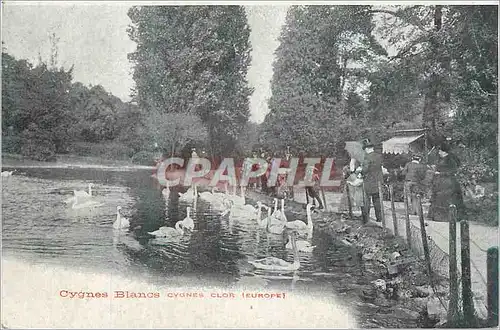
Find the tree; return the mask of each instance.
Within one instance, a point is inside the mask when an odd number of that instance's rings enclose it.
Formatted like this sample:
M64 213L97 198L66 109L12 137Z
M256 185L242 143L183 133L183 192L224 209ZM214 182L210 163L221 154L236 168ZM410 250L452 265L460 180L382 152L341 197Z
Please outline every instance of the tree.
M234 149L236 138L249 117L248 98L252 90L247 85L246 74L250 61L249 28L243 6L146 6L133 8L128 12L133 24L129 30L130 38L137 43L137 51L128 55L135 64L133 77L136 83L134 98L138 105L148 113L155 111L161 113L178 113L198 115L207 128L213 153L225 155Z
M339 141L353 136L354 118L360 120L364 115L356 112L364 112L366 107L359 92L354 88L366 81L368 73L360 64L369 61L374 61L385 52L371 34L373 27L368 6L294 6L289 9L286 20L280 39L281 43L276 52L277 59L274 65L274 73L272 81L272 95L269 101L270 112L263 123L263 140L268 142L270 147L283 150L288 144L294 151L307 150L312 153L335 154ZM347 97L351 97L351 102L346 103ZM354 97L358 100L353 103Z
M203 145L208 136L207 131L200 118L196 115L177 113L171 113L153 112L148 114L145 125L149 144L152 146L157 143L159 149L168 152L172 155L183 148L189 143L193 143Z

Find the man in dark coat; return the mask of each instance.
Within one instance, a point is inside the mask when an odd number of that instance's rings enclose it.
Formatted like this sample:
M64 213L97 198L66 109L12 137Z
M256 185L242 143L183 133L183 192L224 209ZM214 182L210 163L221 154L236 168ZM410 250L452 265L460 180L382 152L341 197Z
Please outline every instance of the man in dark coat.
M362 147L365 152L364 160L362 166L362 170L364 181L365 204L362 210L363 221L366 223L369 219L371 204L373 201L377 222L381 222L381 213L382 209L378 189L378 183L383 182L382 163L382 157L379 153L375 152L373 144L367 139L362 141Z
M409 197L409 201L408 205L409 213L416 215L418 211L418 207L417 194L423 194L425 191L424 184L426 177L427 170L427 166L420 163L421 159L421 155L416 154L412 156L412 161L406 164L403 170L403 175L405 175L405 183Z

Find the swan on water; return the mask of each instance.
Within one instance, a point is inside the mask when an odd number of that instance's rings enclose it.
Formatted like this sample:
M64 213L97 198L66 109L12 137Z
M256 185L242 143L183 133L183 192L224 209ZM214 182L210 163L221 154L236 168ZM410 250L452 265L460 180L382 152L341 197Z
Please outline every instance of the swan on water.
M230 217L235 218L248 218L252 219L257 216L257 214L259 207L257 206L255 207L249 204L242 205L238 204L235 204L234 201L230 201L232 205L230 211Z
M275 201L275 210L272 214L268 224L268 231L272 233L281 234L283 231L284 226L287 221L286 215L284 213L284 200L281 200L281 210L277 210L277 205L278 201L275 197L274 203Z
M14 171L2 171L1 173L1 177L6 177L14 175L12 174L17 170L12 170Z
M194 230L194 222L190 215L191 207L187 207L187 215L184 219L179 221L175 224L175 228L170 227L166 226L161 227L157 230L152 232L148 232L148 234L152 235L158 238L163 238L171 236L178 236L183 235L185 230L190 231Z
M130 227L130 223L128 218L122 216L120 212L122 208L121 206L117 206L116 216L116 220L113 224L113 228L116 229L123 229L128 228Z
M184 234L184 229L182 225L182 221L178 221L175 225L175 228L170 227L166 226L161 227L157 230L152 232L147 233L158 238L163 238L171 236L179 236Z
M89 198L83 199L79 197L76 197L73 202L71 207L74 209L90 208L103 206L105 204L96 201Z
M267 217L263 219L261 219L261 215L260 212L257 218L258 224L260 228L264 229L268 227L268 223L270 222L272 217L271 214L271 208L263 204L262 203L261 207L267 209Z
M228 194L227 182L224 184L225 192L217 192L217 188L215 186L212 190L213 197L216 199L220 199L227 198Z
M286 228L298 231L304 232L313 230L312 211L313 205L309 203L306 208L307 220L307 225L304 221L300 220L297 220L288 222L285 224Z
M88 192L81 190L73 190L73 192L74 196L65 200L66 205L67 204L72 203L74 204L78 200L86 199L92 197L92 191L93 183L89 183L88 186Z
M299 252L304 252L309 253L313 252L313 251L316 246L313 246L310 242L303 240L300 240L296 241L297 248ZM293 249L293 247L291 242L290 239L286 245L285 244L286 249Z
M259 269L267 270L272 271L294 271L300 269L300 261L295 237L296 233L293 232L288 234L288 237L292 244L293 250L293 255L294 259L291 263L281 259L274 257L268 257L261 259L253 261L247 261L255 267Z
M285 200L283 199L281 199L281 211L280 218L281 216L281 221L286 222L288 221L286 216L285 213L284 208L284 204Z
M186 210L187 214L185 218L182 220L182 224L185 229L190 230L190 231L194 229L194 222L192 218L190 217L191 207L187 207Z
M242 185L240 188L241 196L238 196L236 192L237 190L237 185L233 186L233 194L228 196L234 202L234 204L241 205L245 205L246 201L245 200L245 191Z
M214 189L213 187L212 192L205 191L207 192L201 192L199 195L200 200L207 202L210 202L214 200L215 198L214 192L215 188Z
M273 199L274 205L274 209L272 213L272 217L275 217L279 215L277 214L281 212L278 209L278 199L276 198Z
M179 197L179 201L185 202L189 203L194 202L195 199L197 199L197 186L195 185L191 187L184 193L178 193Z
M225 199L218 200L212 203L211 203L210 207L214 210L222 212L222 214L220 215L224 216L230 212L232 206L231 201L230 199L224 198Z

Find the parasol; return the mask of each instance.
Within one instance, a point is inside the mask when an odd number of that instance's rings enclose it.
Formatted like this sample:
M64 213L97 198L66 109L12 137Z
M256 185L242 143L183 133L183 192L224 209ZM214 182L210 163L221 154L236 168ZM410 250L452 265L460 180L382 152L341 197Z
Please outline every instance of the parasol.
M356 159L359 163L363 163L365 154L364 150L362 149L362 145L360 142L356 141L346 141L345 148L345 150L349 153L350 157Z

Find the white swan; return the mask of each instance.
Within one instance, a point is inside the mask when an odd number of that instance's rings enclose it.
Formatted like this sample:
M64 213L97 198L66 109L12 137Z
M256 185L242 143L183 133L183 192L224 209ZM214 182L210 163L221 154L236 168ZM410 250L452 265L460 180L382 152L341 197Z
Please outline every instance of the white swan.
M280 218L281 216L281 221L286 222L288 221L286 216L285 213L284 208L284 204L285 200L283 199L281 199L281 211Z
M217 188L215 186L212 190L212 193L215 199L223 199L227 198L228 194L228 186L227 182L224 184L225 192L216 192Z
M96 207L102 206L105 204L93 200L89 198L85 199L81 199L77 197L78 198L75 198L73 203L71 207L73 208L71 209L78 209Z
M257 221L260 228L264 229L268 227L268 223L270 222L271 218L271 208L267 206L262 204L261 207L262 209L262 207L266 209L267 209L267 217L263 219L261 219L261 211L259 208L259 213L257 217Z
M17 170L12 170L14 171L2 171L1 173L1 177L6 177L14 175L12 174Z
M312 213L312 209L313 205L309 203L306 208L307 220L307 225L304 221L300 220L291 221L286 223L285 226L288 229L295 230L301 232L305 232L312 231L313 229Z
M268 257L258 260L253 261L249 261L250 264L259 269L274 271L294 271L300 269L300 263L295 236L295 233L293 233L288 235L289 238L292 244L293 249L293 253L294 259L292 263L286 261L275 257Z
M148 232L148 234L152 235L158 238L163 238L171 236L179 236L184 234L184 230L182 226L182 221L178 221L175 225L175 228L170 227L166 226L161 227L157 230L152 232Z
M284 209L284 201L282 198L281 203L281 210L277 210L277 204L278 200L276 198L275 201L275 211L272 213L271 218L269 222L269 226L273 228L270 232L277 233L277 234L282 233L282 230L278 228L284 227L284 225L287 221L286 214L285 216Z
M223 215L228 214L232 206L231 201L230 199L226 198L221 198L223 199L216 200L210 204L211 209L217 211L225 213Z
M313 251L316 246L312 246L310 242L303 240L300 240L296 241L297 248L299 252L304 252L309 253L313 252ZM287 248L285 249L293 249L293 246L291 241L289 240L285 247Z
M236 185L234 186L233 187L233 194L228 197L235 203L233 204L241 205L245 205L246 201L245 200L245 191L242 185L240 188L241 196L237 196L236 189L237 189Z
M116 229L122 229L129 228L130 226L129 218L128 220L126 217L122 217L120 212L122 208L120 207L122 206L117 206L116 219L116 220L113 224L113 228Z
M178 193L179 197L179 201L190 203L195 201L194 200L197 198L197 186L195 185L191 187L184 193Z
M256 218L259 207L257 206L255 207L249 204L242 205L238 204L235 204L234 201L231 201L232 205L230 211L230 217L233 218L247 218L251 219Z
M184 228L191 231L194 229L194 222L192 218L190 217L191 207L187 207L186 210L187 214L185 218L181 221L183 228Z
M215 188L214 189L213 187L212 192L205 191L207 192L201 192L199 195L200 200L207 202L210 202L214 200L215 198L214 192Z
M77 200L82 201L80 200L86 199L92 197L92 191L93 183L89 183L88 186L88 192L79 190L73 190L73 194L75 195L65 200L65 203L68 204L78 202Z
M274 205L274 209L272 213L273 218L274 217L277 216L280 211L278 209L278 199L276 198L273 199Z

